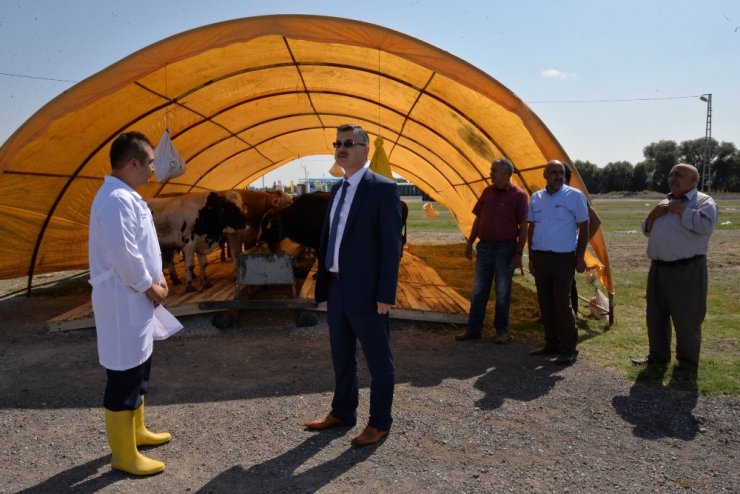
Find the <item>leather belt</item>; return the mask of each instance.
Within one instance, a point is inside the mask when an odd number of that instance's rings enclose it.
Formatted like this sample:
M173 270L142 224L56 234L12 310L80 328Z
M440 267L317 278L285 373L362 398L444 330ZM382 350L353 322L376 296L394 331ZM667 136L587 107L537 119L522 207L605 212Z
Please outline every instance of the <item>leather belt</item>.
M706 257L703 255L696 255L689 258L685 258L672 261L653 260L651 261L660 266L676 266L685 265L696 260Z
M329 274L331 278L338 280L339 278L339 274L340 273L336 272L329 271Z

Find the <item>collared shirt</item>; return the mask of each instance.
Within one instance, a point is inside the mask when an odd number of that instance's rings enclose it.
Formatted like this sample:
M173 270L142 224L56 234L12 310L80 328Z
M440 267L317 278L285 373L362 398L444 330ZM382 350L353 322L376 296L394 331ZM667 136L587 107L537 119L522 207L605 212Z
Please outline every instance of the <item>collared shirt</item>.
M342 183L336 193L332 204L329 219L333 219L340 196L342 186L345 181L349 183L340 213L337 229L336 242L334 252L334 258L330 272L338 272L339 268L339 253L341 242L352 202L358 187L367 170L367 166L361 170L357 172L348 179L343 179Z
M550 251L560 253L576 252L578 237L578 225L589 220L588 205L585 195L577 189L563 184L556 193L551 194L545 189L535 192L531 197L528 215L528 221L535 224L531 246L532 250Z
M706 254L710 237L717 223L718 209L712 198L694 188L683 196L682 203L685 209L681 215L669 213L654 220L650 233L646 231L647 220L642 221L642 231L648 238L647 254L650 259L669 262ZM667 204L674 197L669 194L660 204Z
M528 203L528 196L522 189L510 183L503 189L499 189L492 185L484 189L472 212L480 218L478 226L478 236L481 241L488 242L497 242L517 240L519 232L519 224L527 221Z

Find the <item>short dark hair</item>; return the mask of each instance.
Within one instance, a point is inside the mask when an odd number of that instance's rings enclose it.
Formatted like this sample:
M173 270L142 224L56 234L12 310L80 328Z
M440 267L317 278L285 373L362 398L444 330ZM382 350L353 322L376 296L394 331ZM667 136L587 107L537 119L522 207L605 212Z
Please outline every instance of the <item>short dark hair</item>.
M143 134L135 131L130 131L119 135L113 142L110 149L110 162L113 169L123 168L132 158L137 159L143 162L147 159L146 145L153 149L152 145L148 138Z
M369 145L369 137L367 133L361 126L352 124L344 124L337 128L337 132L341 132L352 131L359 140L359 144Z

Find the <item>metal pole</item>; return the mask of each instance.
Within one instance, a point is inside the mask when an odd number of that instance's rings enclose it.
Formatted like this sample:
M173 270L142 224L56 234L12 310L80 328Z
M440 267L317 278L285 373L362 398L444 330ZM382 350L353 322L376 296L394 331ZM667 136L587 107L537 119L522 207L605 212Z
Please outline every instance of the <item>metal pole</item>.
M711 170L710 142L711 138L712 103L712 94L710 93L701 95L700 99L707 103L705 138L704 152L702 170L702 189L705 193L711 191L711 183L712 179Z
M614 304L614 295L610 293L608 296L609 302L608 326L609 327L613 326L614 324L615 315Z

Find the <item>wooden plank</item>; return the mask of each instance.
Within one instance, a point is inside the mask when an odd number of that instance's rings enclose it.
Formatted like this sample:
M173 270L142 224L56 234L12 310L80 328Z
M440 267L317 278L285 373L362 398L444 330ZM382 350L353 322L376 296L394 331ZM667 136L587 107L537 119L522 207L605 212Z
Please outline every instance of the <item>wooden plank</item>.
M167 310L176 316L184 316L202 314L210 313L215 312L220 312L224 310L218 309L203 309L199 307L199 304L187 304L179 306L170 308Z
M204 301L199 303L199 308L206 310L231 310L276 309L306 309L315 308L316 304L306 299L269 299L265 300L238 300Z
M49 332L57 332L74 330L90 328L91 329L95 328L95 321L93 316L89 316L68 320L47 321L47 327ZM225 309L200 309L197 304L186 304L167 309L175 316L184 316L217 312L225 311Z
M439 274L417 257L405 251L399 270L399 281L396 306L392 309L392 318L465 324L469 310L469 301L444 283ZM213 285L210 289L187 293L183 284L170 290L170 294L164 306L176 316L181 316L226 310L234 300L235 276L233 262L218 262L218 252L214 252L209 258L208 270L209 280ZM49 320L47 324L50 331L58 331L94 327L91 305L89 302ZM306 303L313 304L313 295L315 287L314 275L317 268L316 262L301 287L299 293L299 299L270 300L271 306L262 308L289 308L292 304L304 309ZM245 302L244 309L258 308L260 301L240 301L235 302ZM194 283L197 287L199 282L196 278ZM268 294L260 293L262 299Z
M210 289L208 289L210 293L204 295L198 302L201 303L207 299L223 300L230 299L234 299L235 287L235 280L230 281L225 283L221 283L220 286L215 286Z
M49 322L58 323L74 319L78 319L84 317L92 315L92 310L91 301L63 313L51 319Z
M94 317L82 317L77 319L67 320L47 321L47 327L49 332L56 332L90 328L95 328Z
M430 311L407 309L401 309L394 306L390 312L390 318L398 320L408 320L426 322L435 322L457 324L467 324L467 315L461 315ZM317 312L326 312L326 305L323 303L316 307L307 309Z
M467 324L468 315L453 314L442 312L429 311L406 309L392 308L389 316L393 319L418 321L435 322L459 324Z

